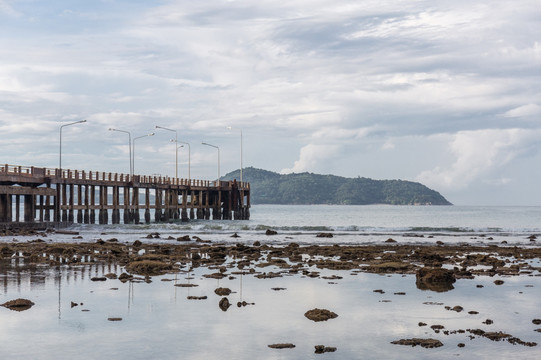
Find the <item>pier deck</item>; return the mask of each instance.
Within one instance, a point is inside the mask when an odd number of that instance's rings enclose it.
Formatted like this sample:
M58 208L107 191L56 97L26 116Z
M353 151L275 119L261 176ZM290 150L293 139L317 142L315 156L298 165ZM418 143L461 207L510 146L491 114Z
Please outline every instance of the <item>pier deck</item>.
M37 223L64 225L72 223L99 224L119 224L122 220L124 224L145 222L150 223L152 219L156 222L165 222L178 219L185 221L190 219L247 220L250 216L250 184L233 181L210 181L153 176L132 175L113 173L3 165L0 169L0 223L5 227L25 226L35 227Z

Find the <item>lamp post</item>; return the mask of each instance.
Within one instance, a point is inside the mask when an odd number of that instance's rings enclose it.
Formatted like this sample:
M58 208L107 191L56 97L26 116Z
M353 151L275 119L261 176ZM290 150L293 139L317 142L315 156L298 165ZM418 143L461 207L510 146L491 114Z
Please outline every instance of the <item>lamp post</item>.
M86 120L80 120L78 121L66 124L60 126L59 137L59 169L62 170L62 131L63 127L69 126L81 123L84 123L88 121Z
M155 128L158 129L163 129L168 131L175 132L175 142L177 142L178 138L178 133L176 130L156 125ZM175 151L176 155L175 157L176 161L175 174L175 178L179 179L178 178L178 149L175 145Z
M218 179L216 180L220 181L220 151L219 147L214 145L203 142L201 143L204 145L206 145L217 149L218 151Z
M242 184L243 180L243 136L242 129L238 130L240 131L240 181ZM227 127L228 131L234 129L230 126Z
M129 146L130 164L130 177L134 176L133 175L132 153L132 148L131 133L128 131L111 128L107 129L110 131L115 131L120 132L127 133L129 137Z
M156 134L154 133L150 133L145 135L139 136L134 138L132 142L133 143L132 150L133 155L132 158L132 167L134 172L135 170L135 141L138 139L146 137L153 136Z
M177 144L184 144L188 146L188 178L190 181L191 183L191 148L189 143L187 142L178 141L174 139L169 140L172 142L174 142ZM179 146L177 146L177 152L179 148L184 147L181 145Z

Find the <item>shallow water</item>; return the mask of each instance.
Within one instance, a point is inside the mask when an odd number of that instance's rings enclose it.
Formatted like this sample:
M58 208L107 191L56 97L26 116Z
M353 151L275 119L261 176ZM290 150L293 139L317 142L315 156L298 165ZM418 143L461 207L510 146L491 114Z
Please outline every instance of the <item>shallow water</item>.
M36 304L31 309L19 312L0 307L0 357L6 359L63 359L74 358L97 359L292 359L307 358L352 359L370 358L433 359L510 358L539 359L539 346L528 347L476 337L470 340L468 333L450 335L436 334L429 326L439 324L445 326L445 330L478 329L506 332L527 341L541 342L541 333L533 331L541 326L532 324L533 318L541 318L540 276L505 277L503 286L493 284L498 277L478 277L473 280L458 280L451 291L443 293L417 290L414 275L379 275L346 271L321 271L321 275L340 275L342 279L329 280L305 277L300 274L269 279L258 279L250 275L232 275L233 269L228 269L229 278L218 280L201 277L217 271L205 268L196 268L190 273L180 273L153 277L151 283L123 283L118 280L90 281L91 277L123 272L122 267L113 265L47 266L26 266L14 260L0 267L0 303L17 298L28 298ZM435 349L394 345L390 341L414 337L439 339L445 346ZM306 311L318 307L337 312L338 318L316 324L303 316ZM227 297L233 305L225 313L217 306L221 297L213 293L217 287L227 287L235 292ZM337 347L337 352L314 355L314 346L319 344ZM276 343L294 343L295 349L270 349L267 345ZM446 305L452 307L460 304L465 310L459 313L445 309ZM184 288L173 286L180 283L193 283L198 287ZM238 300L256 304L243 307L235 306ZM191 296L207 296L207 300L187 300ZM279 271L271 266L258 271ZM107 321L111 317L121 317L122 321ZM482 324L487 318L495 322L491 325ZM471 310L479 311L478 315L467 314ZM375 293L375 289L382 289L385 294ZM457 343L465 343L465 348L458 348ZM429 325L424 327L417 326L422 321ZM82 304L71 308L71 302ZM286 289L274 292L275 287Z
M391 238L402 244L434 244L439 241L448 244L466 243L480 245L492 244L529 247L538 245L538 241L531 241L528 236L541 234L541 207L485 207L463 206L399 206L377 205L368 206L304 205L295 206L287 205L256 205L251 208L251 217L250 221L210 220L192 220L188 222L157 223L134 225L84 225L76 224L69 228L80 233L80 239L70 235L55 235L53 242L79 242L115 238L122 242L132 242L137 239L146 242L164 242L169 237L175 238L184 235L195 235L214 242L240 242L251 243L258 241L273 244L284 244L294 241L301 244L380 244ZM331 239L315 237L320 232L330 232L335 236ZM154 232L160 233L160 239L147 239L147 235ZM266 229L274 229L279 233L274 236L265 236ZM18 241L35 240L39 236L17 237ZM233 233L238 233L241 238L230 238Z

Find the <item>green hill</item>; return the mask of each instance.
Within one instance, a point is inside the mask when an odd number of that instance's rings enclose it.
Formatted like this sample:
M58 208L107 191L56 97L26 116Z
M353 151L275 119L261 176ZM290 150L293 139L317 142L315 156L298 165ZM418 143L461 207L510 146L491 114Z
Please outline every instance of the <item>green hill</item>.
M282 175L274 172L248 167L243 170L243 181L250 182L251 188L251 203L256 204L336 204L357 205L380 204L405 205L453 205L439 193L417 182L397 180L375 180L367 178L347 178L331 175L322 175L310 173L303 173ZM225 175L221 179L226 180L240 179L240 171L236 170Z

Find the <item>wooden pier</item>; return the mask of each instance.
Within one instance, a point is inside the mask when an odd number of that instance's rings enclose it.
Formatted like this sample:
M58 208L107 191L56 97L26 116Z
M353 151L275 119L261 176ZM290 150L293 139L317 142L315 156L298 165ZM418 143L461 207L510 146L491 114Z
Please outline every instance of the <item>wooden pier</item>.
M248 220L250 216L250 184L233 181L211 181L180 179L167 177L147 176L59 169L2 165L0 169L0 223L4 228L15 227L61 226L75 223L94 224L118 224L122 222L126 224L135 223L166 222L176 220L187 221L191 219L238 220Z

